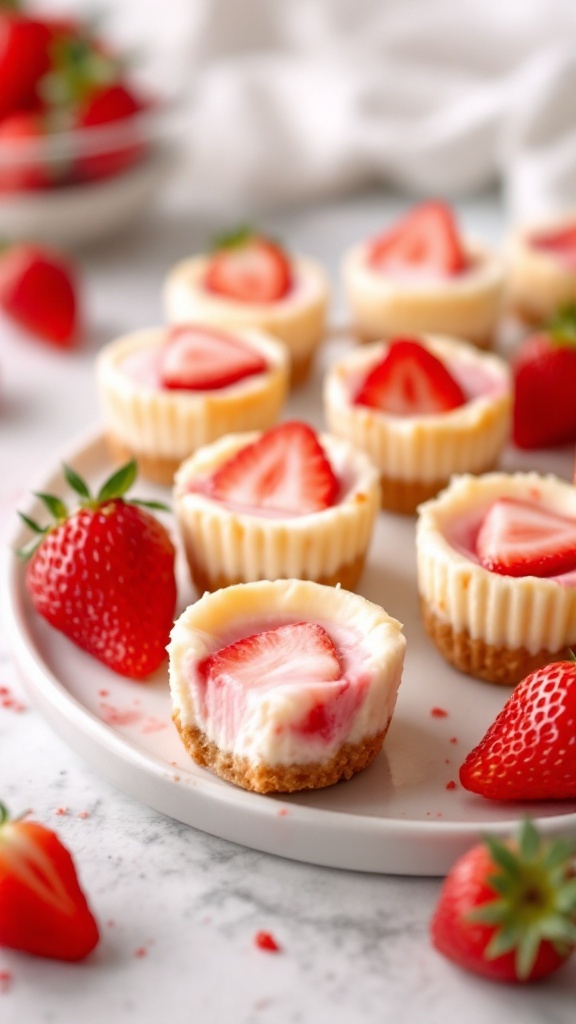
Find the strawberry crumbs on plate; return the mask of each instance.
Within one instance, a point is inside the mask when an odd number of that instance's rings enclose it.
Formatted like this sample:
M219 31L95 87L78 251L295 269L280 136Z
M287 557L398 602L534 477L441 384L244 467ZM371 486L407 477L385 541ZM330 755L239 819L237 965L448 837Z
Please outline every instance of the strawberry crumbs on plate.
M255 945L260 949L269 952L282 952L282 948L277 942L272 934L266 931L259 931L255 934L254 941Z

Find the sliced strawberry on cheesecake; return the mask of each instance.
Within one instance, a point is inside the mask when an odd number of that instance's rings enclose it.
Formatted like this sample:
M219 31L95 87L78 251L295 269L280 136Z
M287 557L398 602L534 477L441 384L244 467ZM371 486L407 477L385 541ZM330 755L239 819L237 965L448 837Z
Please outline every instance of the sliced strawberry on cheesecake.
M576 221L557 229L538 232L531 235L529 241L533 247L551 254L557 257L570 266L576 267Z
M285 251L275 242L248 229L241 229L219 241L206 269L204 281L205 288L209 291L239 302L252 304L273 303L283 298L290 292L292 285L292 270L290 260Z
M313 429L300 421L290 421L271 428L256 440L242 448L215 472L208 484L208 492L211 497L236 507L279 514L302 515L326 509L335 502L339 489L339 482Z
M417 206L389 230L376 237L368 246L367 261L371 268L383 273L410 270L438 275L457 275L468 268L469 260L459 234L454 214L448 205L436 200Z
M238 338L224 331L197 325L183 325L172 328L163 347L160 364L160 377L162 386L171 389L181 389L197 391L216 390L227 387L253 375L265 372L268 367L266 361L260 353Z
M382 360L369 373L358 390L354 398L354 405L362 405L396 416L434 415L448 412L466 403L466 397L462 389L441 360L416 339L393 339Z
M494 502L481 524L476 543L476 551L481 564L492 572L515 577L531 576L542 577L558 576L576 570L576 521L564 517L531 503L504 498Z
M341 678L342 668L338 654L327 632L321 625L311 622L301 622L277 627L245 637L214 653L197 667L206 714L212 717L213 724L226 731L231 742L242 721L249 692L255 689L272 689L292 686L296 680L305 681L308 686L333 682ZM330 690L327 698L331 704L337 701L340 688ZM305 703L303 721L297 725L305 726L310 716L310 707ZM326 711L325 701L313 704L316 708L320 706Z

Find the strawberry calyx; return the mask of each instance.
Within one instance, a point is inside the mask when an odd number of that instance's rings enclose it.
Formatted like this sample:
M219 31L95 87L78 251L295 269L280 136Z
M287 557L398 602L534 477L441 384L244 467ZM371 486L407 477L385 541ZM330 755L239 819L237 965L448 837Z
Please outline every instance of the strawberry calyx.
M92 35L89 26L81 26L73 33L56 34L51 46L51 69L41 80L39 88L41 97L52 110L66 111L75 109L80 106L96 91L116 83L121 77L125 69L126 61L114 54L107 52Z
M239 246L243 246L259 236L257 231L250 224L241 224L230 230L218 235L212 240L211 251L216 252L221 250L232 249Z
M80 500L76 509L90 509L95 511L114 501L122 500L135 481L137 474L137 460L131 460L113 473L105 480L94 497L84 479L71 467L62 463L63 474L70 488L79 496ZM43 526L21 511L17 512L24 523L36 536L15 553L24 560L28 560L36 551L46 534L66 521L71 514L66 504L57 496L43 492L32 492L40 500L52 517L53 522ZM132 498L127 503L159 511L169 511L168 506L161 502Z
M517 974L520 979L528 978L534 966L542 943L548 941L560 956L566 956L576 944L576 880L575 869L576 839L544 840L533 823L527 818L521 825L516 840L508 844L488 835L485 839L495 871L487 880L487 884L496 893L495 897L470 911L467 920L490 926L494 932L484 950L484 958L491 960L509 953L514 953Z
M547 333L553 345L559 347L563 347L576 348L576 304L569 304L560 308L548 324Z

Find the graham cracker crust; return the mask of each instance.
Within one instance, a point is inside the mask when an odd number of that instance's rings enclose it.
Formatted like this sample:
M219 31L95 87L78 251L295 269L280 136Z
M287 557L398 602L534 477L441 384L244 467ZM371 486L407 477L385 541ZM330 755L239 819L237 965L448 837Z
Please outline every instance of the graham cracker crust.
M106 441L111 457L115 462L124 463L132 459L136 459L140 476L152 482L170 487L173 483L175 473L183 460L157 457L144 454L133 450L115 436L107 433Z
M259 793L297 792L302 790L324 788L351 777L371 764L381 749L388 728L356 744L344 743L329 761L304 764L280 765L256 764L243 757L238 757L230 752L223 751L212 741L208 740L203 732L196 727L182 726L176 712L173 717L174 722L186 749L197 764L208 769L221 778L245 789Z
M314 358L315 352L303 356L295 357L291 355L290 372L290 385L293 389L299 387L305 383L309 376Z
M409 481L381 475L380 479L381 489L381 507L385 510L404 515L414 515L420 504L434 497L448 485L450 478L430 482L418 481ZM495 462L476 471L477 474L493 471L495 467Z
M212 575L203 567L197 564L187 549L186 554L191 577L195 587L200 595L206 592L212 592L241 583L252 582L243 577L233 578L228 577L223 574ZM344 590L353 590L361 577L364 567L366 554L362 553L356 559L332 573L313 578L306 574L302 574L300 578L328 586L335 586L339 583ZM266 579L264 574L259 578Z
M569 647L553 652L543 649L532 655L523 647L514 649L489 645L483 639L472 639L466 630L457 634L449 623L441 621L421 597L421 608L426 631L446 660L461 671L476 678L499 685L514 686L535 670L551 662L568 659L569 655Z

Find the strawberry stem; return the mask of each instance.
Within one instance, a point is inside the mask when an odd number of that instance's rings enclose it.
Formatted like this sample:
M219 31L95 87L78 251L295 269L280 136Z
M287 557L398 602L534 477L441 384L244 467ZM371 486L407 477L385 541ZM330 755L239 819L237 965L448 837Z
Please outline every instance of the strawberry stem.
M560 308L548 325L548 331L553 344L563 347L576 347L576 304L569 304Z
M487 880L496 897L470 912L469 919L490 926L495 930L484 951L484 956L490 960L515 950L516 971L520 979L528 978L534 966L542 941L550 941L560 953L564 953L576 944L576 880L574 876L574 856L576 852L576 840L563 839L550 841L542 839L533 823L527 818L521 825L515 843L507 844L493 837L485 837L496 870Z
M254 237L256 233L250 225L240 225L235 228L215 237L210 248L217 250L232 248L246 244Z

